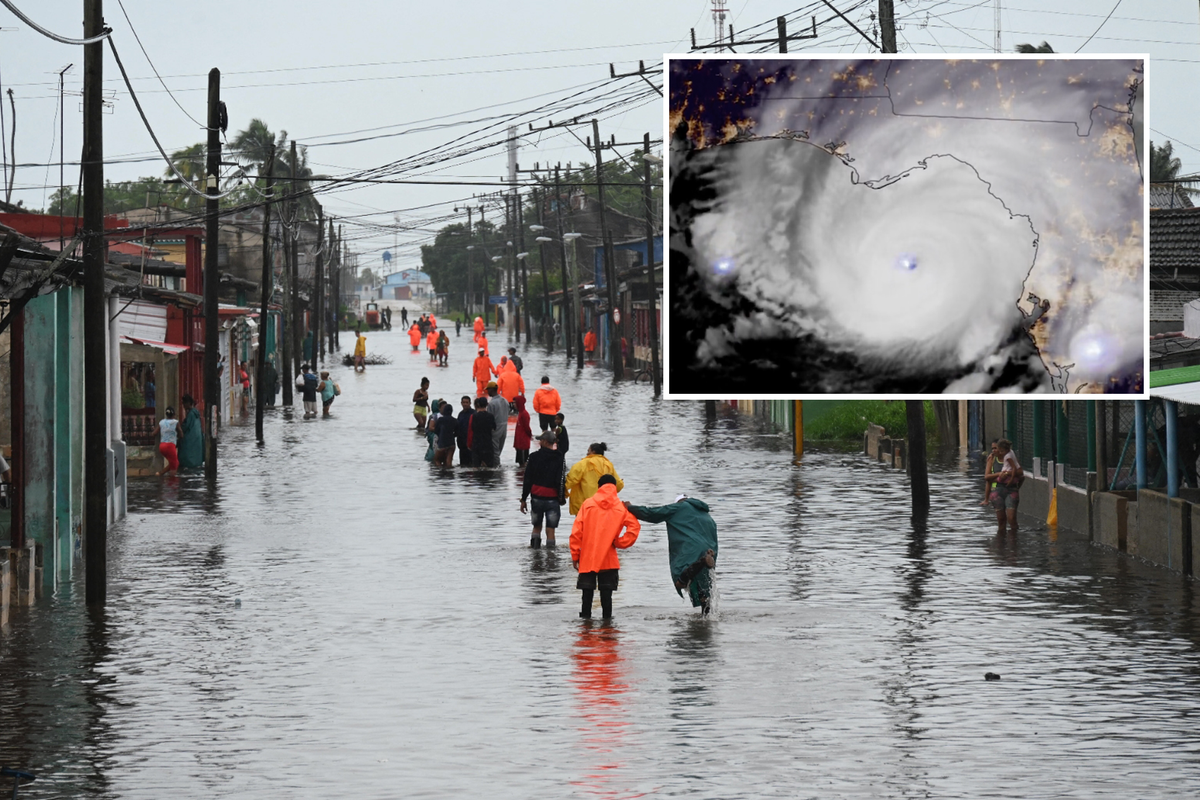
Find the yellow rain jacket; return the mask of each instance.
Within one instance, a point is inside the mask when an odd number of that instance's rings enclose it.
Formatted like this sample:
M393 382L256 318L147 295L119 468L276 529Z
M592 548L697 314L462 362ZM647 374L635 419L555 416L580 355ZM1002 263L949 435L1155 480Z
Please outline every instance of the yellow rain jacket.
M602 455L589 454L571 467L566 479L566 491L570 502L569 509L572 516L577 515L582 504L597 492L599 478L605 474L612 474L616 480L616 492L622 491L624 485L611 461Z

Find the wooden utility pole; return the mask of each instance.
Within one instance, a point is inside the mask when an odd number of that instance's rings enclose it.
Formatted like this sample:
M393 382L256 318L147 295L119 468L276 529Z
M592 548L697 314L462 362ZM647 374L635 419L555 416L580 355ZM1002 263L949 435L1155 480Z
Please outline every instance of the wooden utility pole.
M539 241L539 261L542 279L543 297L543 304L542 325L544 330L543 337L548 343L553 344L552 333L552 317L549 296L548 281L546 265L545 243ZM545 200L544 192L539 196L538 192L534 189L533 196L537 209L538 227L542 229L536 239L542 239L546 238L543 234L544 229L543 208Z
M531 344L530 315L529 307L530 303L528 290L526 257L520 259L521 283L521 306L522 310L526 345ZM523 201L519 193L514 196L516 207L516 222L517 230L516 245L521 253L525 253L525 242L523 212Z
M331 217L328 224L329 258L328 262L330 274L329 287L329 297L331 309L325 310L328 344L328 348L331 356L334 350L334 336L338 324L339 306L339 299L336 292L337 278L337 260L336 243L333 222Z
M604 188L602 173L602 145L599 134L598 121L593 118L592 123L596 165L596 179L598 194L602 241L604 248L604 259L609 307L609 353L613 363L614 380L623 378L623 360L620 350L620 324L617 320L619 316L616 300L616 280L611 238L606 224Z
M279 346L281 353L280 379L282 384L282 402L284 406L292 406L294 401L293 390L296 372L293 358L292 337L292 329L294 322L292 316L292 305L290 301L292 280L291 261L287 216L286 212L280 212L281 247L283 257L281 294L280 292L282 325Z
M273 175L275 159L275 151L273 145L270 150L266 177L263 228L261 291L258 344L256 358L257 389L255 393L256 403L256 437L259 444L265 440L263 427L265 398L263 391L265 384L266 342L268 329L270 325L269 305L273 290L273 260L271 256L270 224L273 189Z
M474 304L472 270L472 256L474 249L472 234L472 220L473 208L467 205L466 209L468 216L467 231L469 247L467 251L467 269L466 267L467 300L465 306L466 315L469 321L473 314ZM460 209L455 208L456 212Z
M313 355L314 361L324 361L324 346L322 336L322 317L324 306L324 220L322 207L318 204L318 239L314 273L313 306Z
M583 369L583 356L582 337L577 310L572 303L577 299L577 286L570 285L566 264L567 259L562 217L562 202L560 180L560 170L557 165L554 172L555 176L556 212L558 235L561 251L562 284L564 289L563 302L563 330L567 353L567 364L571 362L573 347L577 354L577 367Z
M82 162L84 298L84 367L85 371L84 466L85 496L84 524L85 546L85 593L88 606L103 606L106 600L107 496L107 399L106 340L107 319L104 292L105 243L103 238L104 194L103 161L103 40L84 46L84 120ZM86 0L84 19L84 36L89 39L104 32L102 0Z
M655 279L654 255L652 186L651 181L651 163L643 157L644 182L643 189L646 216L645 220L647 255L647 285L649 296L649 308L648 319L654 394L657 397L661 395L661 379L659 363L657 305L658 283ZM644 133L643 152L646 157L650 154L650 133Z
M896 36L894 12L894 0L879 0L879 15L881 42L881 52L886 53L897 53L896 44Z
M515 194L505 196L506 226L506 253L507 257L506 262L506 305L507 323L510 333L515 331L520 335L516 328L517 321L514 306L514 296L516 251L515 246L516 238L513 233L516 215L513 207L516 201Z
M299 259L298 242L300 231L298 192L298 184L296 180L297 162L297 143L292 139L290 153L291 198L290 211L292 231L288 245L291 256L291 300L293 325L291 330L293 355L296 361L295 372L299 372L299 365L304 362L303 349L303 334L305 327L299 299Z
M206 199L206 223L204 281L205 335L204 383L205 389L205 474L210 483L217 477L217 423L220 413L220 380L218 371L219 349L219 313L218 309L219 279L218 268L219 208L219 182L221 151L220 130L222 105L220 99L220 72L216 67L209 72L207 130Z
M337 252L338 264L336 293L337 291L337 306L340 314L340 306L342 294L342 284L344 276L344 271L346 262L345 257L346 248L344 240L344 225L339 225L337 238L338 246ZM335 344L340 351L340 325L335 326Z
M930 505L926 452L926 436L924 404L921 400L907 400L906 411L908 446L908 468L912 497L912 507L914 516L923 516L928 513Z
M488 274L488 265L490 261L490 257L485 249L484 255L482 275L483 279L483 316L485 324L485 331L488 318L488 313L490 302L490 292ZM485 207L481 202L480 209L480 226L482 229L485 219Z

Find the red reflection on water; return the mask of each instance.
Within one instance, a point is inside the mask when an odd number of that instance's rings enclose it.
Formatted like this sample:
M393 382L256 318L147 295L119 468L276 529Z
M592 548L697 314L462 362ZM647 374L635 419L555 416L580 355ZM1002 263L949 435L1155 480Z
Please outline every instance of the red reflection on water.
M625 674L625 666L620 649L619 632L610 626L584 623L579 630L572 654L574 670L571 679L577 690L577 712L583 723L580 727L581 744L591 757L581 763L583 774L571 783L578 788L599 797L643 797L645 792L632 793L615 785L624 764L622 759L626 730L629 726L622 695L630 689Z

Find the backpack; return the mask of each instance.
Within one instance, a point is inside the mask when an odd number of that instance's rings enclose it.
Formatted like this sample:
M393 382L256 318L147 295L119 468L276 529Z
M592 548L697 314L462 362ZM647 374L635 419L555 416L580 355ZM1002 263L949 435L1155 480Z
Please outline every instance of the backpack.
M341 392L340 387L336 382L333 384L334 390L334 395L336 396L340 396Z

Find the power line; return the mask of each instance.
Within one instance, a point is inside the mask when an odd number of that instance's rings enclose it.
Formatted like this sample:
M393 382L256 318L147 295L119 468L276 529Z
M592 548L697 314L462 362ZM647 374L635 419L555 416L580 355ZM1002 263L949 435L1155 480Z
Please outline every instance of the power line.
M111 35L112 30L106 27L101 34L90 38L78 39L61 36L39 25L22 12L9 0L0 0L0 2L22 21L44 36L60 43L71 45L86 45L101 41Z
M187 117L204 130L208 130L207 125L201 123L192 116L177 99L166 84L150 58L125 9L122 0L118 0L118 4L138 45L152 70L159 81L172 100Z

